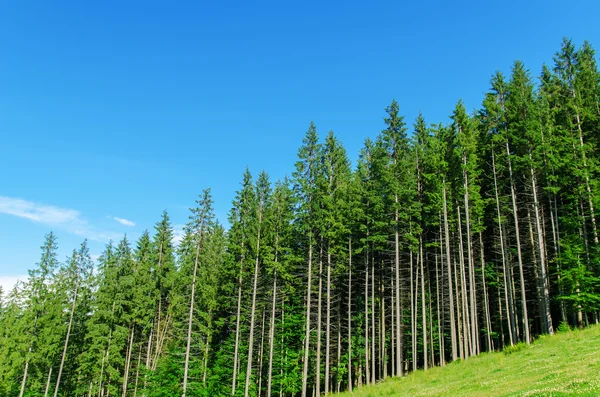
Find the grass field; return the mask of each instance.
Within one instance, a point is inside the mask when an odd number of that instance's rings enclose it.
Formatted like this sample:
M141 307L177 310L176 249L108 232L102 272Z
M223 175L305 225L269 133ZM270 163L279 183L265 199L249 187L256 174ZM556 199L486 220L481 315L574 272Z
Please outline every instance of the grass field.
M600 326L596 325L586 329L562 332L552 336L543 336L529 346L519 345L505 352L488 353L460 362L455 362L443 367L437 367L426 371L418 371L400 379L393 378L381 383L356 390L352 393L340 394L344 397L409 396L600 396Z

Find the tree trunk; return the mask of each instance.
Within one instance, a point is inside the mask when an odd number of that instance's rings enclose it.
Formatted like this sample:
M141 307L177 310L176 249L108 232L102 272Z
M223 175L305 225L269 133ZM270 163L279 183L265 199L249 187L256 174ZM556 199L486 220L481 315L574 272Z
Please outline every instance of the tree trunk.
M123 380L122 393L122 397L126 397L127 391L127 387L129 374L131 362L131 354L133 346L133 339L135 326L133 325L132 324L130 335L129 345L127 351L127 355Z
M193 312L194 308L195 292L195 287L199 260L200 248L202 240L202 236L203 230L201 230L198 242L196 248L196 252L195 256L194 267L191 290L190 306L188 320L187 340L185 356L184 373L182 389L183 388L182 397L186 397L188 379L188 375L190 352L191 346L192 328Z
M235 340L233 370L231 396L235 395L235 389L236 389L239 353L240 324L241 309L242 293L243 273L244 251L244 245L245 241L242 241L241 246L241 250L242 252L240 262L240 269L238 279L238 299L237 304L236 327L236 331Z
M470 347L471 355L478 355L478 350L477 345L478 341L477 314L475 290L474 259L473 245L471 235L470 208L469 181L466 169L466 154L463 154L463 165L464 193L465 217L467 240L467 251L470 293L470 326L471 324Z
M540 260L540 272L541 300L542 306L540 316L543 318L542 323L545 328L543 331L544 333L553 334L552 320L551 317L549 301L549 289L546 265L545 260L544 237L540 217L539 202L537 196L537 182L535 173L533 167L530 167L531 180L533 197L533 203L537 236L537 240ZM529 156L531 162L532 160L532 156L530 151Z
M484 247L483 242L483 233L479 232L480 253L481 263L481 270L482 284L484 300L484 309L486 325L486 337L487 341L486 350L491 352L493 349L493 345L491 337L491 331L492 333L489 305L488 293L486 284L485 271Z
M376 334L375 311L375 275L374 248L373 253L371 257L371 326L372 330L371 339L371 379L372 383L376 383L376 347Z
M452 262L450 248L449 226L448 219L446 185L446 183L444 179L442 184L443 196L443 210L445 241L446 259L448 282L449 305L450 323L451 344L452 358L454 362L457 358L457 341L455 317L454 298L454 294L452 280Z
M347 311L348 333L348 390L352 392L353 383L352 374L352 239L353 238L349 237L349 242L348 277L348 298Z
M320 396L321 380L321 361L322 317L322 292L323 270L323 240L321 237L319 256L319 277L318 296L317 325L317 338L316 361L316 370L315 390L316 396Z
M365 304L364 308L365 322L365 382L368 386L370 383L370 358L369 327L369 305L368 301L369 295L369 263L368 248L366 248L365 265L365 289L364 294Z
M79 281L80 280L76 280L76 282L73 300L71 310L69 322L67 329L67 332L64 345L60 364L54 393L54 397L57 397L59 388L60 387L60 383L62 372L66 358L68 346L72 325L78 295Z
M395 330L396 332L396 376L400 377L403 375L402 362L402 334L401 329L402 325L401 323L402 319L401 315L400 276L400 258L399 235L398 224L399 226L399 216L397 208L399 204L398 195L395 193L395 201L396 205L395 214L395 276L396 314Z
M515 235L516 239L519 268L522 308L523 325L525 342L530 345L529 324L526 297L524 274L520 239L519 220L517 206L517 202L514 179L512 169L512 163L510 157L510 152L508 138L506 141L506 152L508 161L511 195L515 228Z
M497 177L495 163L495 154L493 149L492 152L492 164L494 180L494 186L497 215L497 221L498 225L501 249L501 256L502 260L504 284L506 309L507 313L507 320L509 324L508 328L510 345L514 345L514 337L513 333L514 325L510 311L512 307L512 302L509 303L509 283L507 279L508 271L507 266L506 249L504 241L503 227L500 209L499 197L497 181ZM511 293L510 298L513 298Z
M265 323L266 315L266 311L263 310L263 316L261 332L261 338L259 356L259 361L258 392L258 397L262 396L261 395L262 389L262 377L263 379L262 373L263 369L264 343Z
M306 310L305 331L304 352L303 365L302 388L302 397L306 397L307 393L307 382L308 374L309 358L310 336L311 293L312 285L312 240L309 235L309 247L308 270L307 293Z
M410 301L411 309L410 307L411 317L411 341L412 363L412 370L413 372L417 370L417 322L416 303L418 292L418 287L414 284L418 284L418 273L417 276L417 280L415 283L414 274L413 254L411 249L410 254L410 285L411 297Z
M273 277L272 304L272 309L270 322L269 339L269 361L268 368L267 391L267 396L271 396L272 382L273 361L274 343L275 325L276 307L277 285L277 272L275 269ZM277 263L277 251L275 257L275 263Z
M428 353L427 330L427 322L426 320L427 316L426 309L425 286L424 262L423 253L423 247L422 236L420 236L419 248L420 250L420 261L421 283L421 295L422 317L423 339L423 345L424 353L423 351L424 365L424 370L428 370Z
M47 397L48 395L51 379L52 372L53 368L51 365L49 371L47 378L47 380L45 388L44 397Z
M259 211L256 251L254 271L253 282L252 302L251 307L250 329L249 336L249 341L247 363L245 387L244 396L249 397L250 378L251 378L253 355L254 331L255 321L256 301L259 270L260 246L262 219L262 206Z
M325 394L328 394L330 390L330 368L330 335L331 331L330 327L331 313L331 255L330 248L328 245L327 266L327 283L326 314L326 349L325 372Z
M457 206L458 223L459 243L460 274L462 305L462 318L463 322L462 326L463 334L463 344L464 358L468 358L472 353L470 346L471 346L470 339L470 322L468 304L468 300L465 264L462 227L460 206Z

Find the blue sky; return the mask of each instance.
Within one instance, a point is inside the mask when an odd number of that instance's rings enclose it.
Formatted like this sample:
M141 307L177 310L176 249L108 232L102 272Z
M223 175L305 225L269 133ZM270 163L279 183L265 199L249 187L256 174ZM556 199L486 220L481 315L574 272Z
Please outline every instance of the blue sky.
M212 187L217 217L224 221L246 165L255 175L264 168L274 180L291 173L303 135L312 119L322 135L333 129L354 159L366 137L374 137L383 127L384 108L396 97L409 124L421 109L428 122L446 122L457 100L462 98L470 110L479 106L495 69L508 72L513 61L519 58L537 76L543 62L551 62L563 36L600 46L599 5L596 1L559 2L551 1L502 1L336 2L236 1L220 2L26 1L3 1L0 11L0 285L21 276L38 261L44 234L53 229L59 238L61 260L85 238L89 238L92 254L98 255L108 239L118 239L126 232L132 241L158 220L163 209L168 209L175 227L187 221L187 209L204 188Z

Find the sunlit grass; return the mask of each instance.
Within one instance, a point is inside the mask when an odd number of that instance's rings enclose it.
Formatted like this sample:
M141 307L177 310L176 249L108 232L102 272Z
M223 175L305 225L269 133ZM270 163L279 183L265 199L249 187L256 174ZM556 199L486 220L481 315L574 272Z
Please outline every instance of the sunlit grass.
M417 372L399 379L393 378L379 384L354 390L354 393L345 393L340 396L347 397L406 396L572 396L600 396L600 326L593 326L586 329L558 333L554 336L543 336L530 345L511 352L486 353L461 362L451 363L445 366Z

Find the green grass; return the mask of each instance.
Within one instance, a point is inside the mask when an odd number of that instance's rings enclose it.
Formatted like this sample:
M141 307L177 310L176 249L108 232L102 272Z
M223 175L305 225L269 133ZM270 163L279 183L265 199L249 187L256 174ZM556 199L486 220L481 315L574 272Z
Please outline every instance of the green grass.
M552 336L543 336L529 346L519 345L504 352L486 353L461 362L450 363L444 367L438 367L425 371L418 371L402 378L392 378L378 384L357 389L352 393L344 393L339 396L346 397L413 396L573 396L600 396L600 326L593 326L586 329L562 332Z

